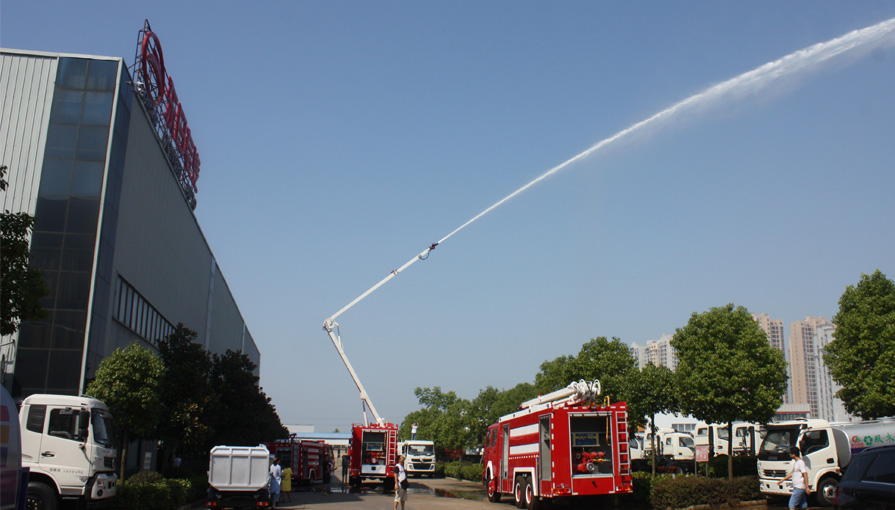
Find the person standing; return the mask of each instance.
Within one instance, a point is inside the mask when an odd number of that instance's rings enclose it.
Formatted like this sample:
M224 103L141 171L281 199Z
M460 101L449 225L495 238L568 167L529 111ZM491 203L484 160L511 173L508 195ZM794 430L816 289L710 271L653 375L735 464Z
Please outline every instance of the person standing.
M275 457L269 471L270 474L269 479L269 488L271 507L276 508L279 500L282 478L282 469L279 465L280 461L279 457Z
M291 502L292 480L293 471L291 466L286 466L282 472L282 479L280 488L280 492L285 495L286 501Z
M411 440L416 440L417 431L419 426L416 422L412 424L411 431Z
M807 496L811 494L810 488L808 482L808 477L807 468L804 461L800 456L800 450L796 447L791 447L789 452L792 460L794 461L792 471L777 484L782 487L783 483L788 479L792 479L793 490L788 507L793 510L800 508L804 509L808 507L807 500Z
M349 476L350 456L343 454L341 457L341 485L343 493L349 482Z
M400 501L401 510L404 510L405 505L407 498L407 490L409 484L404 466L404 457L399 454L393 471L395 486L394 510L398 510L398 504Z
M325 455L321 466L322 470L323 480L324 485L323 490L323 494L327 495L331 493L331 480L333 468L332 463L330 459L328 454Z

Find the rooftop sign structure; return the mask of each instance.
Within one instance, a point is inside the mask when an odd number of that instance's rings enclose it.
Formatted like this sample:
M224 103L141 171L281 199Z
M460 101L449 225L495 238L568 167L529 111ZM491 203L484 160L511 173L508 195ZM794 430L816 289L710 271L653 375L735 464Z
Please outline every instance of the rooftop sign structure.
M184 196L191 208L195 211L197 186L200 168L200 160L181 104L178 99L173 81L166 71L162 49L158 38L147 19L139 33L134 66L131 68L137 94L150 114L153 125L178 178Z

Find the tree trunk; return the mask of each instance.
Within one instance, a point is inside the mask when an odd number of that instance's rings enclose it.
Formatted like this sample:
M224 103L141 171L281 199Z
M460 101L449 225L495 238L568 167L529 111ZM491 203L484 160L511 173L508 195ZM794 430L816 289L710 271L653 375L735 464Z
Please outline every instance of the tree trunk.
M652 435L651 438L651 457L652 473L652 477L655 478L656 474L656 428L654 420L656 415L652 413L650 422L651 422Z
M120 473L119 482L124 481L125 467L127 456L127 451L129 439L127 430L125 429L122 433L123 438L121 452L120 469Z
M728 430L728 478L731 482L734 478L733 473L733 446L734 442L733 429L733 422L728 422L727 426Z

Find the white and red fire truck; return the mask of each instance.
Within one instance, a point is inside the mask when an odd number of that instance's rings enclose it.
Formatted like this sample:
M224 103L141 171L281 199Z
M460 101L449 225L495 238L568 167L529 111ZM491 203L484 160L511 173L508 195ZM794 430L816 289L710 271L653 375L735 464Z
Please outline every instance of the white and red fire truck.
M483 482L490 501L498 502L502 495L512 495L518 508L537 509L545 503L563 498L586 498L592 496L631 493L633 489L628 446L627 413L625 403L599 403L600 385L598 380L591 383L580 381L560 390L523 403L519 411L505 416L489 427L483 457Z
M323 441L301 440L292 438L273 442L266 445L271 454L280 458L282 467L290 466L293 470L292 479L294 487L299 487L322 483L326 459L332 457L332 447Z
M398 426L390 423L380 424L353 424L349 448L350 453L349 476L349 483L352 488L359 489L364 480L369 479L380 481L388 487L393 484L393 479L390 475L396 463L397 457L397 440Z

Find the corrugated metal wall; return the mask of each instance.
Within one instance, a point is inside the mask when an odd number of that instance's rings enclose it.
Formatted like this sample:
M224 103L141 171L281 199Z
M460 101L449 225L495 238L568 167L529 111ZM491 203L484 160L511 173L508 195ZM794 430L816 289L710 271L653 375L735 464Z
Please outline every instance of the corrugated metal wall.
M16 212L25 212L34 215L44 153L45 135L48 125L58 61L56 57L0 53L0 87L6 92L0 96L0 165L8 166L7 179L9 186L7 192L0 193L0 209Z

